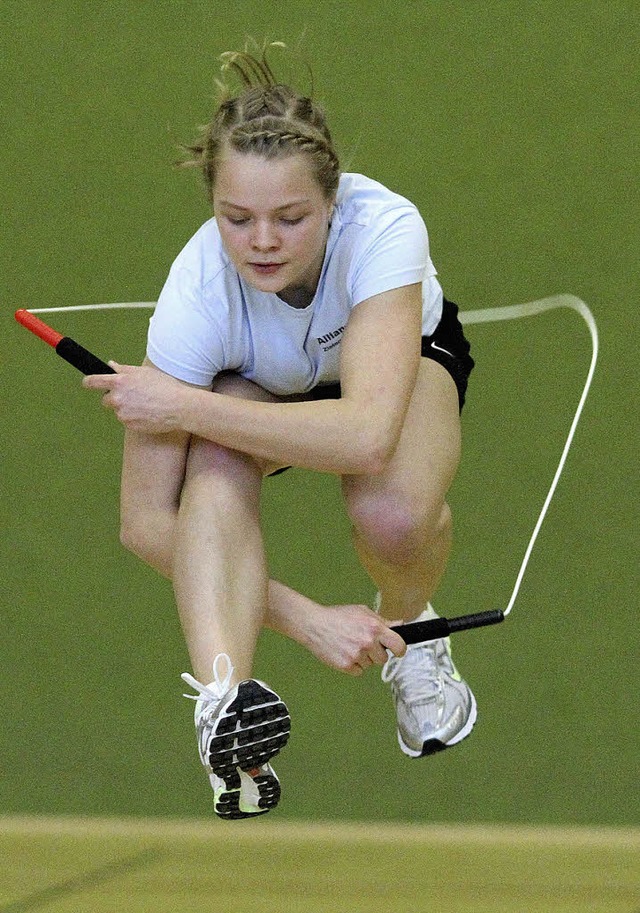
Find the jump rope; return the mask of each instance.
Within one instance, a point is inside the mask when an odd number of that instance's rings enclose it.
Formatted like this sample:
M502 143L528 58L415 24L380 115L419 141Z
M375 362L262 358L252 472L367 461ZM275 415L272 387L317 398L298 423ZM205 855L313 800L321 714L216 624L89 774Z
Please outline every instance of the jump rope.
M507 607L450 618L444 617L392 627L409 644L420 643L445 637L453 633L500 623L509 615L516 600L533 549L564 468L591 385L598 357L598 331L594 316L583 300L568 294L561 294L530 302L509 306L459 312L459 320L464 325L499 322L533 316L559 308L571 308L584 319L591 337L592 353L589 368L584 385L562 452L561 457L528 544ZM84 374L115 374L111 367L71 338L56 331L34 315L42 313L55 313L77 311L123 309L153 309L156 302L126 302L49 308L21 309L15 312L15 320L55 349L56 353Z

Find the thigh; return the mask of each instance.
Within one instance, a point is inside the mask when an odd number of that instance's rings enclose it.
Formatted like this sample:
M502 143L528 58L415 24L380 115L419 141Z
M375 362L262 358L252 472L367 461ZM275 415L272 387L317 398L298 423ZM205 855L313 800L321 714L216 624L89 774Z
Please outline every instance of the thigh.
M348 476L343 479L343 488L348 507L351 499L382 497L421 512L427 525L438 523L447 492L455 476L460 461L461 439L458 391L450 375L443 366L429 359L422 358L415 387L410 402L398 446L389 464L381 474L374 476Z
M249 380L234 372L223 372L216 377L211 390L216 393L259 402L272 403L285 402L286 399L273 394ZM259 466L263 475L270 475L286 469L289 465L270 463L254 460Z
M156 511L177 513L187 468L197 462L207 447L195 447L188 432L176 432L172 434L154 435L127 430L125 436L121 494L121 509L125 525L132 525L137 518L144 518ZM236 374L224 373L215 378L212 391L227 395L267 402L276 402L277 398L260 387Z
M213 382L212 389L213 392L245 399L263 402L279 402L280 398L251 381L232 371L226 371L217 375Z
M137 520L144 524L150 513L159 512L164 514L177 513L189 448L189 435L183 432L160 435L145 434L127 429L125 433L121 484L121 516L124 527L137 525Z

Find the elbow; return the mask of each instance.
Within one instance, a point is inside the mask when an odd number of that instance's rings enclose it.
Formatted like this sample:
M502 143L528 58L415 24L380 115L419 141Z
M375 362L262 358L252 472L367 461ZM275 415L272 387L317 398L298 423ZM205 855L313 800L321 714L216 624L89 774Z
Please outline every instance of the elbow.
M379 476L387 469L397 449L404 421L404 415L384 404L379 404L374 401L364 402L353 402L350 405L347 423L350 441L349 468L344 469L342 474L373 476Z
M391 429L372 435L367 440L367 436L363 436L363 446L359 448L358 459L358 466L354 474L373 476L381 475L387 468L395 452L398 441L398 435L394 435Z
M364 473L371 476L379 476L386 470L390 462L394 452L394 448L384 448L372 452L366 461Z

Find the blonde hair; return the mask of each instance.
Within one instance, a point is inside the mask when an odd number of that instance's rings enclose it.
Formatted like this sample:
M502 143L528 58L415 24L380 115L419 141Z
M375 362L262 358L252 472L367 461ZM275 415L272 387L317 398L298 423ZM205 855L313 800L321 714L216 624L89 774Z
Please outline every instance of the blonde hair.
M180 165L201 168L209 199L212 203L219 161L226 148L270 159L302 154L308 157L316 178L327 199L334 197L337 190L340 174L339 160L328 127L324 110L310 97L300 94L288 85L277 81L268 59L269 49L286 47L282 42L271 42L251 52L248 45L244 51L229 51L220 55L222 80L216 80L220 95L218 107L210 123L202 127L200 135L195 143L182 147L191 157ZM244 88L234 95L227 80L231 74L239 78Z

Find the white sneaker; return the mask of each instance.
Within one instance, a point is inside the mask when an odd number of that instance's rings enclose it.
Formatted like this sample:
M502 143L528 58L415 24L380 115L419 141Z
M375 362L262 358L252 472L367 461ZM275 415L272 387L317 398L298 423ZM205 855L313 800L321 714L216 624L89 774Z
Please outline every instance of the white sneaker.
M205 687L188 673L182 673L182 679L198 691L200 695L183 695L196 701L194 714L200 759L208 773L214 793L214 810L220 817L228 819L246 818L266 813L277 805L280 797L280 782L269 762L287 742L290 734L290 716L284 703L265 683L252 679L243 681L229 689L233 667L227 654L218 654L213 665L214 681ZM222 679L220 665L226 662L226 675Z
M400 658L390 655L382 671L382 680L390 684L397 717L397 733L399 745L404 753L413 758L429 755L458 743L471 732L477 717L477 706L473 693L456 669L451 657L450 638L408 646L405 656ZM430 606L416 621L426 620L435 616Z

